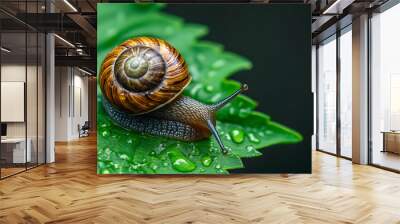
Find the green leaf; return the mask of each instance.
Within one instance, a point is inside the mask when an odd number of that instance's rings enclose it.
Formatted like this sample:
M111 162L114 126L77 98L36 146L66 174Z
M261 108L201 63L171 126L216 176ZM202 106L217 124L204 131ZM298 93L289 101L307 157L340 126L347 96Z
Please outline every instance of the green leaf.
M301 141L302 137L299 133L273 121L268 115L255 111L258 103L245 95L241 95L217 112L217 129L226 147L230 149L230 153L222 154L215 139L211 138L196 142L185 142L158 136L151 136L124 129L115 124L103 109L101 92L98 88L98 174L107 174L228 174L231 169L244 168L241 158L261 156L260 149L277 144L293 144ZM251 62L243 57L224 50L221 44L200 40L208 31L207 27L203 25L186 23L180 18L160 12L163 6L159 4L99 4L98 27L98 69L108 52L127 39L138 36L152 36L164 39L172 44L181 52L187 63L193 79L190 85L185 89L184 94L207 104L215 103L239 89L241 84L236 81L227 79L238 71L251 69Z

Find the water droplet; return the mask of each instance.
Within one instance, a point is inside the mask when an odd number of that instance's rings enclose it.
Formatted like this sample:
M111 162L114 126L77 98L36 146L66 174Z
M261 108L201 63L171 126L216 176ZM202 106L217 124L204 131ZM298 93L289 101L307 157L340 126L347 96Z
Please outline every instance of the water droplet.
M133 142L132 138L131 140L130 138L127 142L128 144L132 144Z
M180 150L176 148L172 148L167 153L170 160L174 169L181 172L189 172L193 171L196 167L196 164L194 163L185 156Z
M258 132L258 135L262 137L266 136L265 135L265 133L263 132Z
M103 169L102 171L101 169L101 174L110 174L110 171L107 169Z
M192 155L195 156L199 156L200 154L199 150L193 150Z
M221 167L220 163L219 165L218 163L215 167L216 169L220 169Z
M229 114L231 115L235 115L236 111L237 110L233 107L229 107Z
M202 157L201 160L202 164L206 167L209 167L211 164L213 160L209 155L206 155Z
M211 150L209 151L213 152L217 152L221 149L214 147L213 147L209 149Z
M156 154L156 152L155 151L151 151L150 154L151 156L155 156Z
M207 92L213 92L214 91L214 87L211 85L207 85L205 89Z
M252 111L248 108L244 109L240 109L238 115L240 118L245 118L249 116L251 112Z
M205 173L205 169L201 168L200 167L199 172L203 173L204 171Z
M104 123L100 126L104 128L108 126L106 125L108 124Z
M257 143L261 142L260 141L253 133L249 133L246 135L248 135L250 142Z
M117 163L114 163L113 166L116 170L117 169L121 166Z
M162 164L166 167L169 165L167 164L169 163L165 162Z
M246 150L249 152L251 152L255 150L254 146L250 145L248 145L247 147L246 145Z
M221 93L216 93L218 94L212 95L214 96L210 99L211 103L215 103L219 101L221 99L222 95Z
M241 130L235 129L231 131L230 134L232 138L235 143L242 143L244 140L244 132Z
M158 168L158 166L157 165L153 165L152 168L153 170L157 170Z
M133 170L137 170L138 169L138 165L134 164L135 165L131 165L131 167Z
M101 169L106 167L106 163L105 163L101 161L98 162L98 167Z
M124 160L128 160L129 158L129 156L125 154L121 154L120 157L120 158Z
M231 136L229 134L225 134L225 138L229 141L231 140Z
M106 148L104 152L109 155L110 153L111 155L111 151L110 148Z
M105 137L109 135L109 132L107 131L103 131L102 134L103 137Z

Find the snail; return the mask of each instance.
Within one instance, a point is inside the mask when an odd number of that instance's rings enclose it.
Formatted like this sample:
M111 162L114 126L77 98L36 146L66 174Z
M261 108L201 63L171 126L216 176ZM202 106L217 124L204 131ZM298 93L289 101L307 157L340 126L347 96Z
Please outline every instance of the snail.
M172 138L184 141L195 141L208 138L213 134L223 153L228 153L216 129L216 111L221 108L248 88L244 83L241 88L226 98L212 105L206 105L192 98L182 95L182 91L190 84L191 77L184 59L176 49L164 40L150 37L136 37L128 40L116 47L107 55L102 64L99 79L99 83L103 96L103 107L112 120L121 127L143 133Z

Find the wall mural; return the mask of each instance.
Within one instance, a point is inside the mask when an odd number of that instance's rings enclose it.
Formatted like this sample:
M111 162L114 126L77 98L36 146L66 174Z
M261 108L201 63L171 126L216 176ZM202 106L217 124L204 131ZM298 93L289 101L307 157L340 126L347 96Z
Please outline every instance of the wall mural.
M231 17L227 20L221 13L248 12L263 12L250 5L176 5L154 4L116 4L104 3L98 5L98 152L97 170L99 174L226 174L238 172L246 173L287 172L310 172L310 155L307 150L311 151L309 140L305 141L303 136L311 137L309 129L297 130L286 124L285 119L276 120L267 115L268 110L257 111L257 105L268 104L268 98L260 97L260 103L246 95L248 89L260 95L268 88L280 92L284 90L279 83L266 83L264 88L245 78L249 76L276 76L280 74L251 74L256 63L237 52L224 49L224 42L214 42L216 34L209 41L208 34L212 35L212 28L199 23L192 23L191 18L196 22L200 17L195 12L209 13L206 23L222 25L242 20L245 16ZM281 152L282 156L296 164L296 153L306 157L299 168L277 164L277 160L262 158L257 162L253 162L270 148L279 154L279 146L284 147L292 144L292 152L287 154L287 148ZM249 39L242 39L243 48L260 29L271 29L266 24L264 28L256 21L241 30L238 26L237 32L249 32ZM300 91L286 94L297 94L301 91L305 107L312 104L312 97L309 93L311 88L307 82L302 82L307 84L298 83ZM274 58L261 53L268 50L260 41L257 48L253 47L268 64L274 64ZM296 69L300 79L309 80L309 69L306 65ZM288 7L261 6L277 13L288 13ZM299 12L305 20L309 19L308 7L300 7ZM240 38L227 31L221 40ZM307 56L293 50L289 51L305 58L305 63L310 62ZM239 80L240 72L248 71L243 80ZM295 98L285 104L296 104L300 103ZM312 127L312 109L310 105L310 125ZM246 164L252 164L253 168L247 171ZM288 24L285 30L296 24ZM281 41L284 45L290 39ZM310 32L305 28L303 33ZM305 53L309 47L307 42Z

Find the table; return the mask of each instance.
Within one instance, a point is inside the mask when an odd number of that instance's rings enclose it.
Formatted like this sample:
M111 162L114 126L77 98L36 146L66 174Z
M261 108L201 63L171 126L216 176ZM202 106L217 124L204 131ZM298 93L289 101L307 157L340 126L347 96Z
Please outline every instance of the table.
M383 151L381 152L390 152L398 154L400 154L400 131L383 131Z
M10 163L22 163L31 162L31 145L32 143L30 138L27 138L25 142L25 138L4 138L6 139L1 139L2 151L2 156L4 159L3 153L4 151L4 154L8 154L8 152L11 152L12 156L7 156L6 161ZM28 143L25 152L25 148L26 142ZM10 150L10 146L14 146L11 148Z

